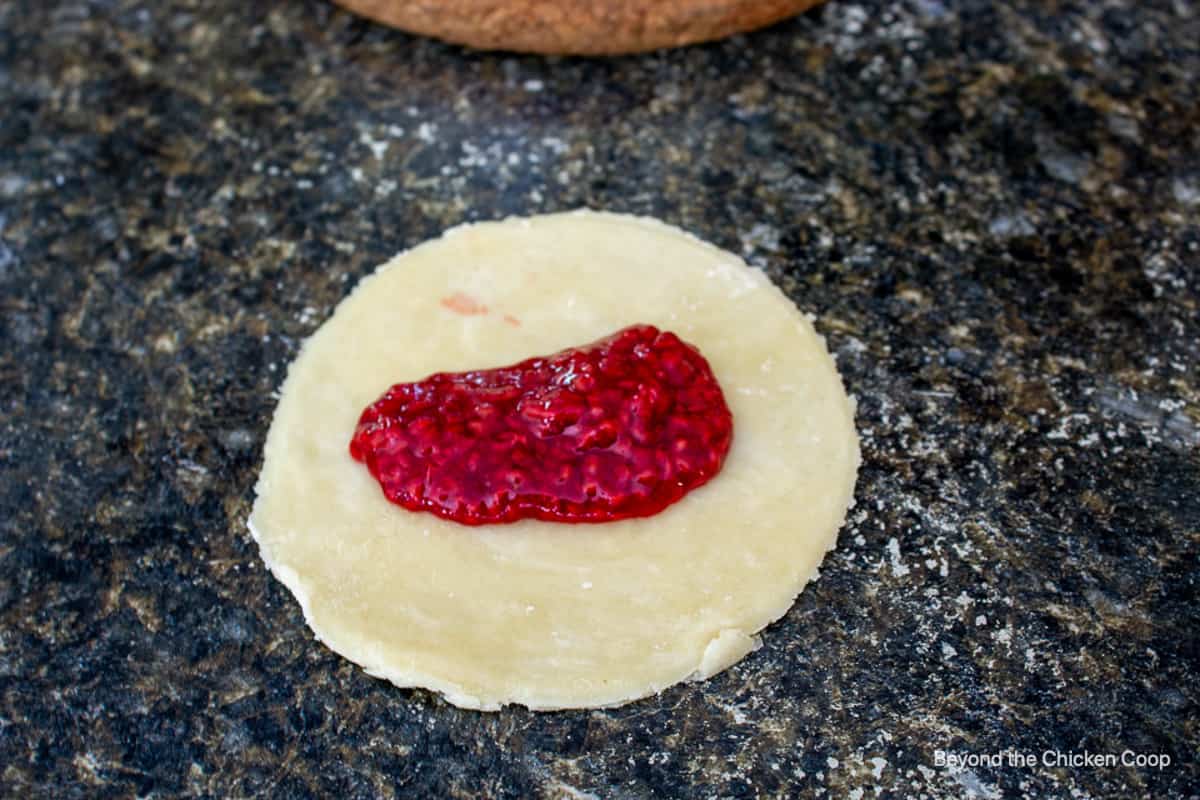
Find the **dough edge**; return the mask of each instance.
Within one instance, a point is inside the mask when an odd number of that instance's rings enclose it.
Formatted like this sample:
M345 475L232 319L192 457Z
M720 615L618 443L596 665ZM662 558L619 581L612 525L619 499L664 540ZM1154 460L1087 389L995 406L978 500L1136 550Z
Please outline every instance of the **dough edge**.
M643 692L591 704L568 703L539 700L536 696L490 699L473 695L460 685L417 670L401 670L359 654L362 649L340 643L335 632L322 629L310 611L309 592L299 574L293 569L272 559L251 519L246 525L260 551L261 558L273 576L289 590L300 606L303 618L317 641L359 666L370 676L388 681L399 688L427 689L443 696L446 701L461 708L480 711L499 711L506 705L521 705L533 711L554 711L596 708L614 708L655 695L678 683L703 681L731 667L762 646L761 632L784 616L810 582L819 578L819 567L828 553L835 549L841 525L835 530L822 556L785 605L772 613L768 622L750 633L740 628L724 628L712 637L702 652L696 667L675 679L658 686L652 686ZM852 496L846 513L854 506Z
M547 711L616 707L658 694L677 683L703 681L733 666L762 645L761 632L784 616L811 581L819 578L819 568L830 551L836 548L838 537L855 502L854 492L861 463L861 446L855 422L857 399L848 393L824 337L813 329L814 315L801 310L764 273L749 266L740 257L713 244L684 229L650 217L580 208L568 211L547 213L539 216L588 216L609 218L684 239L709 251L739 262L773 292L774 300L786 306L820 343L820 354L837 378L845 402L837 409L845 418L854 437L852 466L838 504L844 510L838 523L827 534L811 569L799 575L789 596L779 606L759 615L760 621L744 627L726 627L714 632L693 667L638 691L588 700L574 695L557 699L549 692L523 692L500 698L480 696L453 682L420 670L405 670L373 656L371 644L355 636L343 637L335 627L320 624L311 609L309 589L298 572L275 558L271 549L252 521L263 486L265 469L261 469L247 526L269 571L296 598L307 626L313 631L315 639L377 678L384 679L401 688L421 688L436 692L457 707L482 711L497 711L506 705L520 705L534 711ZM376 279L392 269L414 250L465 232L478 226L505 223L528 223L530 218L511 214L503 218L462 223L444 230L441 234L399 252L370 272L333 308L322 327L342 305L361 291L366 291ZM308 341L321 329L319 325L302 343L289 365L289 370L278 392L282 397L292 376L292 367L303 358ZM264 465L270 437L264 444Z

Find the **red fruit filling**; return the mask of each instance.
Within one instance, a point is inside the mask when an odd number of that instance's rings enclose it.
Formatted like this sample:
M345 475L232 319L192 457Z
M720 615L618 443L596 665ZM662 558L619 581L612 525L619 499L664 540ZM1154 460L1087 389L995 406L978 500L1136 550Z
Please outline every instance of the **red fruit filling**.
M511 522L525 518L564 522L600 522L654 515L718 473L732 441L732 415L708 363L695 347L651 325L634 325L591 344L497 369L435 374L419 382L395 384L363 412L349 447L352 457L365 463L389 500L411 510L423 510L468 525Z

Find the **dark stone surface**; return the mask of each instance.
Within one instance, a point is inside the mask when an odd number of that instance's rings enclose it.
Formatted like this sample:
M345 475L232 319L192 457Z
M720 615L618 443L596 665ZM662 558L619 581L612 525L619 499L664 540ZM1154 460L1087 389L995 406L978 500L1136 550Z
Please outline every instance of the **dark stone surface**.
M7 1L0 5L0 788L2 796L743 797L806 794L840 797L1174 797L1200 794L1200 605L1200 9L1185 0L836 2L766 32L685 51L599 62L474 54L370 26L317 0ZM722 676L618 709L568 713L473 713L372 679L312 640L294 600L265 572L244 526L275 391L298 343L375 263L458 222L586 205L655 215L749 257L820 321L860 407L865 459L855 512L821 578L767 634L765 647ZM1167 753L1171 767L936 766L936 753Z

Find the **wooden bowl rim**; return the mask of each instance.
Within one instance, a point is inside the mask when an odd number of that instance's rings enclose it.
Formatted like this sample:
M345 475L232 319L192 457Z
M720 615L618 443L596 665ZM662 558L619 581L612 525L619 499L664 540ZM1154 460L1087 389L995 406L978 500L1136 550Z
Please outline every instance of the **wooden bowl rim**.
M569 55L613 55L647 51L708 41L766 26L806 10L823 0L587 0L364 0L332 0L350 11L406 31L478 49Z

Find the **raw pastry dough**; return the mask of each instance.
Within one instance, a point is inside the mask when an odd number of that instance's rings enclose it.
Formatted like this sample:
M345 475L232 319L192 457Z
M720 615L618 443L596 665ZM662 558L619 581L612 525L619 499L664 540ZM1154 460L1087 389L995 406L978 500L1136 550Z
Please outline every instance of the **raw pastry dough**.
M756 633L786 611L832 547L852 497L859 457L852 408L822 339L777 287L732 255L654 220L580 211L461 227L393 259L362 283L307 342L291 367L269 432L251 525L266 564L296 596L315 635L336 651L396 685L436 689L458 706L492 710L507 702L543 709L616 705L657 692L683 679L709 677L757 647ZM594 525L567 525L536 521L470 528L390 504L369 472L347 454L359 413L394 382L418 380L434 372L494 367L596 340L630 324L645 322L676 333L699 348L715 370L735 419L734 443L720 475L655 517ZM461 313L463 298L470 299L472 314Z

